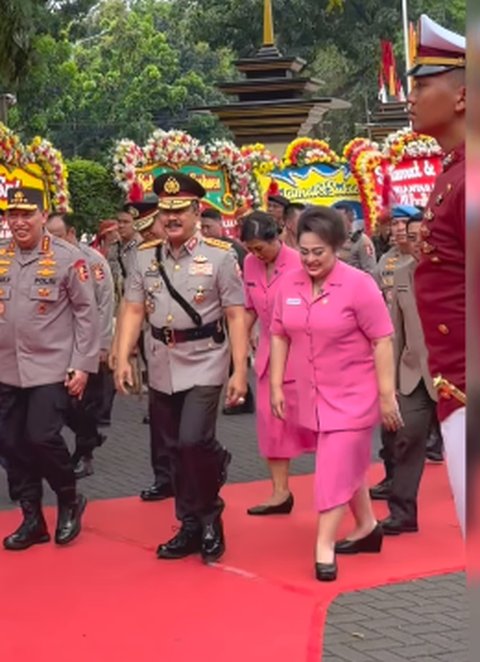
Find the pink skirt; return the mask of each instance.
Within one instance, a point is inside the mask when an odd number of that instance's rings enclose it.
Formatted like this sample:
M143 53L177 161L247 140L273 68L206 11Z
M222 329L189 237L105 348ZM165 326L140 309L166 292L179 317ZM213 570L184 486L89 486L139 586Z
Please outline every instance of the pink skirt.
M323 512L348 503L356 492L366 482L366 475L371 462L373 427L364 429L328 432L318 432L315 477L315 504L317 512Z
M296 424L297 414L298 391L295 383L284 384L284 393L286 401L286 417L283 421L275 417L272 412L270 398L269 372L257 381L257 413L256 417L259 448L262 457L274 459L288 459L297 457L305 453L315 452L317 433L300 427Z

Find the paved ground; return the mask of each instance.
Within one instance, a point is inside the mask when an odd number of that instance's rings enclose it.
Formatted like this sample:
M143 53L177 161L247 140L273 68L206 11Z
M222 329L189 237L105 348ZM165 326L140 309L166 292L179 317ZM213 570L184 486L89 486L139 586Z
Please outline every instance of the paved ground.
M341 597L330 607L325 635L324 662L404 662L408 660L418 662L462 662L467 660L467 622L465 580L464 575L448 575L404 584L353 593ZM89 498L98 499L135 495L152 480L149 462L148 439L148 427L141 422L146 409L146 400L130 399L117 399L114 410L114 423L109 430L109 440L96 454L95 475L82 482L82 489ZM234 454L229 477L230 482L245 482L267 478L266 468L257 455L253 416L246 415L231 417L219 416L218 437ZM313 472L313 457L297 460L293 466L293 473L300 474ZM0 469L0 510L12 507L8 498L4 473ZM47 488L46 500L52 504L53 499Z

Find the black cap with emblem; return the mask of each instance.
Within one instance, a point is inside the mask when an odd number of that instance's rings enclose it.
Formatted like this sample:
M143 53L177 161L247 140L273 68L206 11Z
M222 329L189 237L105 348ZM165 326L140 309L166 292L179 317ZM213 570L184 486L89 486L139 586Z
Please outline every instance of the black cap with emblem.
M132 216L134 223L134 228L137 232L141 232L147 229L152 225L159 210L158 202L159 204L158 196L154 193L147 193L142 200L129 202L124 205L123 210L124 211Z
M44 193L38 189L26 187L19 188L12 188L7 191L7 203L6 210L16 210L33 212L37 210L44 211L45 207Z
M187 208L193 202L199 200L206 196L206 191L201 184L192 177L175 171L170 171L161 175L154 180L153 188L159 199L158 205L160 209L167 210L178 210Z

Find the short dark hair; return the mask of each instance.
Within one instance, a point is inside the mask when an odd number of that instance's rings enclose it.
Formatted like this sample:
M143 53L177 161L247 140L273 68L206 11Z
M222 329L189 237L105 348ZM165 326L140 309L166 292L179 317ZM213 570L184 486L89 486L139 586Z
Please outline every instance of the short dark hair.
M246 242L258 239L256 240L271 242L278 238L280 230L274 218L270 214L257 210L245 216L242 222L241 233L241 241Z
M316 234L319 238L330 246L335 251L339 249L345 242L347 238L347 234L344 222L341 216L337 210L333 208L324 206L312 206L305 210L300 217L297 232L297 241L299 241L302 235L309 232Z
M288 218L294 211L298 211L303 212L306 208L304 204L300 203L290 203L287 208L286 206L285 213L285 217Z
M355 211L353 206L350 203L346 202L338 202L340 203L335 203L333 206L334 209L355 215Z
M416 223L421 223L422 221L422 216L420 215L416 216L413 216L408 219L406 223L406 228L408 229L411 224Z
M204 209L201 213L201 218L212 220L216 222L220 222L221 223L223 219L221 214L218 210L211 208L206 208L208 209Z

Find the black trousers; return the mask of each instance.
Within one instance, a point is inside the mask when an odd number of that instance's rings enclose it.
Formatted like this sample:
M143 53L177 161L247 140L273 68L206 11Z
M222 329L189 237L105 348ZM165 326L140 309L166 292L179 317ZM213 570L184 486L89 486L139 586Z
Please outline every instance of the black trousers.
M113 373L105 363L100 363L99 375L101 375L102 383L102 401L99 406L98 418L98 422L110 422L111 420L113 406L116 392Z
M390 498L388 504L392 516L406 523L417 523L417 499L420 482L423 473L425 462L426 444L435 414L436 404L430 397L423 379L414 391L409 396L399 395L399 404L405 426L396 433L393 478Z
M61 433L66 420L69 397L63 383L59 383L29 388L20 388L0 383L1 423L2 432L0 453L6 460L10 498L14 501L21 500L39 501L42 496L42 478L46 479L60 500L66 502L75 498L76 492L74 472L69 452Z
M159 487L169 486L174 487L172 461L163 436L161 432L162 422L155 418L155 391L149 389L150 447L151 464L154 475L154 483Z
M105 373L100 371L96 374L90 374L82 400L71 398L67 412L67 425L75 434L75 441L76 445L73 457L74 465L82 456L91 459L93 454L93 450L99 445L101 437L100 437L97 426L99 421L99 415L102 407L103 399L103 382Z
M173 482L175 497L176 516L184 525L196 528L214 521L223 511L224 503L219 494L222 464L224 459L224 450L215 437L218 405L222 388L218 386L199 386L169 395L150 389L150 406L151 424L155 437L168 454L173 472Z

